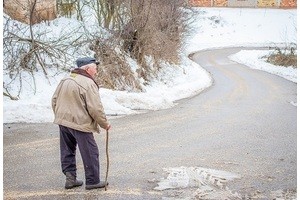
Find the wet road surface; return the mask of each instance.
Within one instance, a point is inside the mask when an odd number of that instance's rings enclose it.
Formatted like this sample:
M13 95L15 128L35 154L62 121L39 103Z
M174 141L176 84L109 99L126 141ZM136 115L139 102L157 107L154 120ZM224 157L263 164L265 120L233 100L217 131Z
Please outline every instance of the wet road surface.
M194 54L193 59L210 72L214 80L213 85L202 93L192 98L179 101L177 106L173 108L120 118L111 119L112 128L109 139L110 165L108 192L103 189L91 191L86 191L83 186L75 189L67 190L63 189L65 179L60 168L58 127L52 123L38 124L4 124L3 143L3 161L4 199L144 199L179 198L185 195L174 191L159 191L153 190L160 178L167 177L162 168L183 166L190 167L202 167L226 171L238 174L242 177L227 184L231 190L237 192L244 197L254 197L258 195L270 197L270 192L280 190L296 193L297 169L296 145L297 141L297 108L289 102L296 101L296 84L280 77L246 67L228 60L227 56L239 52L239 48L224 49L205 51ZM101 163L101 179L105 178L105 134L103 130L100 135L94 135L99 146ZM84 172L81 158L77 149L78 178L84 179Z

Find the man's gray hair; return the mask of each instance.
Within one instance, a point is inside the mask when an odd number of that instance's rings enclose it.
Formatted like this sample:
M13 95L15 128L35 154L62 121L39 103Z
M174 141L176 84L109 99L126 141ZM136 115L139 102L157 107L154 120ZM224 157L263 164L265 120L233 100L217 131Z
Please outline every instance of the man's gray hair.
M86 69L89 67L93 67L96 66L96 67L98 66L94 63L92 63L85 65L80 67L80 68L85 70Z

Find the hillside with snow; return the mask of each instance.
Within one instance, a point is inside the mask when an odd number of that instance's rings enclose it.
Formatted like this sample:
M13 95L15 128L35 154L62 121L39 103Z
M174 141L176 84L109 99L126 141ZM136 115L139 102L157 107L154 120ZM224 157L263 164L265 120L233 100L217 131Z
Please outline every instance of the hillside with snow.
M197 8L199 11L193 24L193 31L188 39L186 37L186 45L181 55L181 65L171 65L167 63L162 63L165 67L159 73L149 84L143 86L144 92L140 93L121 91L117 91L101 88L100 92L105 111L108 116L121 116L143 112L147 110L154 110L170 108L176 105L175 101L180 99L189 97L197 94L212 84L212 79L208 72L192 61L188 59L188 54L205 49L238 46L265 47L276 46L285 47L292 43L297 43L296 23L297 13L296 9L285 10L273 9L220 8ZM52 122L54 118L51 108L51 98L54 91L61 78L67 75L67 73L62 73L58 74L54 71L48 71L50 79L46 80L42 73L37 73L35 77L36 87L36 92L32 93L32 85L24 82L20 99L16 101L11 100L7 97L3 97L3 123L25 122L29 123ZM270 53L270 51L259 52L253 51L245 51L231 56L231 59L243 63L248 66L275 74L294 82L297 82L297 70L292 68L279 67L275 67L265 61L262 56ZM38 25L49 31L49 37L61 37L62 34L72 33L78 24L77 20L64 18L60 18L50 22ZM82 49L75 52L67 52L75 58L69 62L69 66L74 65L76 58L89 53L85 46ZM12 81L4 70L3 81L8 82ZM132 69L136 67L136 62L133 60L129 60ZM25 75L24 80L31 78ZM89 21L92 27L93 20ZM15 88L11 88L13 92Z

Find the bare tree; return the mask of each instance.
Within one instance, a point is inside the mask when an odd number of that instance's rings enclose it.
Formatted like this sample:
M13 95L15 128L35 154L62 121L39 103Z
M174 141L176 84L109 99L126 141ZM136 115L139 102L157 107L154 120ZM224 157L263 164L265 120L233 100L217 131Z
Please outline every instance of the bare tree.
M122 37L124 41L123 47L125 51L130 52L131 56L137 60L142 67L139 72L142 77L147 78L147 74L151 74L150 70L145 61L145 56L152 56L155 61L164 60L173 63L179 62L179 52L181 49L183 39L188 30L191 11L188 4L184 1L176 0L167 0L163 1L157 0L143 1L145 0L137 1L131 1L127 1L127 5L130 9L130 19L122 31ZM159 65L157 65L158 69Z
M140 66L137 70L138 75L147 81L151 76L157 72L160 68L159 61L166 61L172 63L178 63L180 59L179 55L185 35L188 32L190 19L193 13L186 1L178 0L143 0L135 1L131 0L121 1L116 1L98 0L98 7L102 9L102 13L107 13L101 18L107 20L101 21L102 26L109 30L112 35L108 38L102 38L98 36L97 40L101 42L93 42L92 49L96 51L96 56L102 59L104 65L120 65L125 68L125 64L116 63L116 56L122 57L122 54L117 55L113 49L117 46L121 46L123 51L135 59ZM147 63L147 56L153 58L155 63L154 67L149 63ZM118 26L112 26L112 19L117 19ZM111 9L112 4L119 9ZM121 72L118 79L122 79L122 74ZM108 14L113 10L114 14ZM105 77L111 77L108 73ZM110 16L116 16L113 18L107 17ZM99 14L98 19L101 19ZM125 72L129 71L124 69ZM100 47L97 46L99 43Z
M82 26L73 31L81 34L77 38L71 39L69 33L51 41L42 39L45 32L36 33L32 25L20 28L11 25L9 19L5 20L3 44L4 54L4 72L11 78L11 82L5 82L3 86L5 93L4 95L9 96L13 99L17 99L22 87L22 74L26 72L32 74L33 90L35 86L34 72L41 70L47 79L49 68L57 67L60 71L64 68L57 63L68 63L74 59L72 55L68 55L67 51L71 46L74 51L79 51L84 46L89 45L90 49L95 52L95 57L101 61L100 72L97 80L103 87L121 90L138 91L142 90L141 84L135 74L147 81L160 69L159 61L166 61L172 63L179 63L179 55L184 38L189 29L189 22L192 12L187 3L181 0L141 0L137 1L129 0L59 0L57 8L61 10L66 2L69 6L65 13L68 17L76 15L78 20L82 20ZM86 27L84 22L87 14L83 12L87 6L94 11L99 24L91 31L90 27ZM10 86L13 81L19 81L19 93L15 95L10 93ZM140 65L133 71L127 60L128 55ZM33 0L30 8L31 12L31 22L36 0ZM149 63L147 58L151 58L155 63ZM23 34L29 32L30 34Z
M48 79L48 75L47 68L58 68L60 63L69 63L66 49L68 48L67 41L70 35L63 35L57 39L45 41L46 40L42 37L47 34L46 30L41 30L38 32L34 32L37 30L33 30L33 14L35 11L35 6L36 0L33 0L30 5L30 25L27 25L15 22L8 17L4 16L5 22L3 29L3 62L4 60L3 74L9 77L9 81L3 82L4 91L3 95L8 96L14 100L18 99L24 82L23 77L24 73L31 74L31 85L34 92L36 91L35 73L40 70L44 73L45 79ZM10 90L12 84L18 85L18 90L14 95Z

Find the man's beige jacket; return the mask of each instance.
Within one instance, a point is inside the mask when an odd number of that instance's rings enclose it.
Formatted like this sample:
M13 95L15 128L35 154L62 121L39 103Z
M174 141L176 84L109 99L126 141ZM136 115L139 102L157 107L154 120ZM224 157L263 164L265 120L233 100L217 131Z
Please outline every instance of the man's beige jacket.
M52 98L52 108L54 112L55 116L54 123L68 127L77 130L85 132L89 132L98 133L100 132L98 124L101 128L106 129L108 124L101 101L98 87L92 79L82 75L73 73L68 77L63 79L58 86Z

